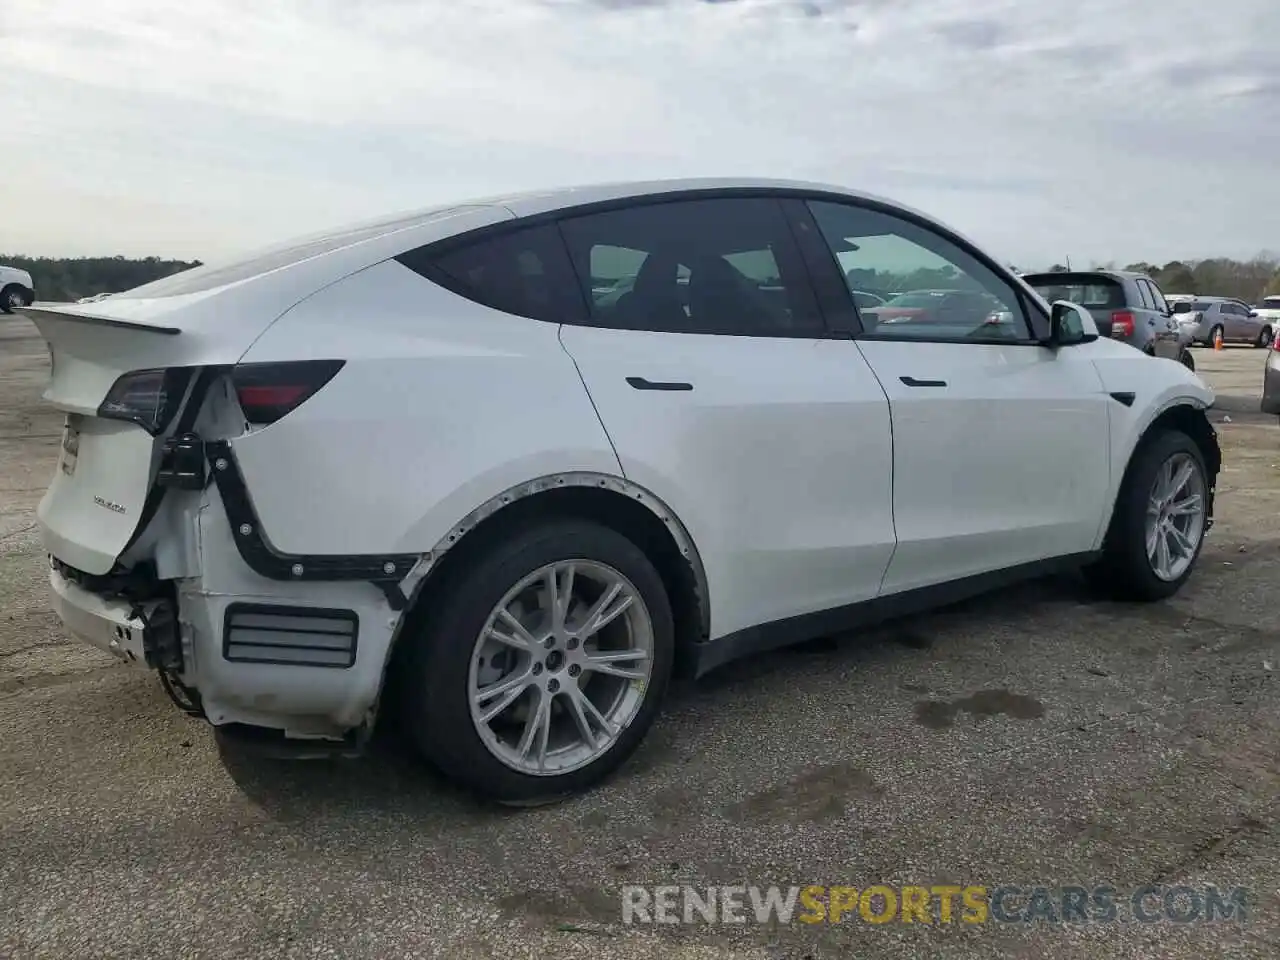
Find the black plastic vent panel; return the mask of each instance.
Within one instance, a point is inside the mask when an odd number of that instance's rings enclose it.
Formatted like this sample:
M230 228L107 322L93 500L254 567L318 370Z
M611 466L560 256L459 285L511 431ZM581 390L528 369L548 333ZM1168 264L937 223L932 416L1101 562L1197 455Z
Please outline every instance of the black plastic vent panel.
M359 617L353 610L237 603L228 607L224 615L223 658L232 662L347 669L353 666L356 660Z

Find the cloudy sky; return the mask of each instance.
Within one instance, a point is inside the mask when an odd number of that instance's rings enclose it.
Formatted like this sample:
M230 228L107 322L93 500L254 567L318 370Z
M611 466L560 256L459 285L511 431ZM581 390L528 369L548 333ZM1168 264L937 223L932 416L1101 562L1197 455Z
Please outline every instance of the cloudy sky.
M1280 0L544 0L3 0L0 4L0 251L54 255L120 254L211 258L331 225L476 195L584 181L708 175L783 176L835 182L895 198L939 216L1014 264L1238 256L1280 249Z

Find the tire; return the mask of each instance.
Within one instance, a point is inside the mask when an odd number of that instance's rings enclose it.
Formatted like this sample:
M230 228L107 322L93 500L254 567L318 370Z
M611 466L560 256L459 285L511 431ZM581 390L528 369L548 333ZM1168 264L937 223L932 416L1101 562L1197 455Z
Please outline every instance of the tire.
M30 304L25 290L17 284L10 284L0 291L0 313L11 314L14 310Z
M1257 348L1265 348L1269 346L1272 340L1272 330L1268 325L1260 331L1259 336L1254 345Z
M1117 500L1100 559L1085 570L1086 577L1097 588L1112 599L1145 602L1164 599L1177 593L1194 569L1204 543L1206 518L1203 509L1208 493L1208 476L1201 450L1189 436L1175 429L1165 429L1141 441L1133 456ZM1148 506L1160 470L1171 461L1190 463L1198 479L1202 510L1194 548L1185 567L1174 576L1160 577L1148 556L1147 541Z
M1189 349L1184 349L1180 358L1180 361L1185 367L1193 372L1195 371L1195 363L1193 355Z
M432 593L437 601L414 623L397 682L401 721L426 761L483 797L507 805L525 806L556 801L587 790L615 771L639 745L655 719L671 675L674 650L674 621L661 577L640 548L613 530L588 522L563 519L527 528L490 546ZM634 602L594 636L598 655L607 629L629 649L649 645L648 679L618 679L585 664L592 638L579 642L562 634L554 651L536 645L515 651L482 636L494 622L513 640L518 632L497 614L501 604L523 581L553 564L577 563L574 577L554 574L560 587L572 580L575 601L567 620L580 626L583 610L595 600L593 579L620 575L616 582L634 596ZM547 737L532 737L530 757L540 741L548 763L564 767L564 773L540 773L518 768L520 740L528 737L530 711L549 691L552 714ZM587 690L605 693L593 707L622 728L610 743L601 747L602 729L587 721L596 743L589 745L578 724L588 719L585 709L570 710L584 678ZM483 710L509 703L489 724L472 713L473 690L491 690L518 674L528 684L512 702L498 695L483 704ZM481 672L515 661L495 682L481 686ZM541 613L527 622L529 639L540 639ZM578 743L558 758L550 741L554 733L557 742ZM544 597L531 587L520 597ZM617 686L616 705L609 693ZM647 630L638 618L647 618Z
M1212 347L1220 333L1222 335L1222 339L1224 344L1226 343L1225 332L1224 328L1220 325L1216 325L1211 328L1206 345Z

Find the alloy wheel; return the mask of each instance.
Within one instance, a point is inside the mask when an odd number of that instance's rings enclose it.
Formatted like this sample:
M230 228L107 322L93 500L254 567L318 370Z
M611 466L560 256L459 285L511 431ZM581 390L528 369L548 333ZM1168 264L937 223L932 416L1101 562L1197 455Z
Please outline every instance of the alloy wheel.
M1188 453L1180 452L1168 458L1157 472L1149 497L1145 526L1145 541L1147 557L1155 576L1167 582L1175 581L1185 574L1195 558L1205 531L1206 501L1206 485L1203 471L1198 461Z
M538 776L562 775L586 766L610 750L642 706L654 664L654 627L639 590L622 573L600 562L577 559L546 564L520 580L492 610L471 654L468 686L471 720L488 750L505 765L524 774Z

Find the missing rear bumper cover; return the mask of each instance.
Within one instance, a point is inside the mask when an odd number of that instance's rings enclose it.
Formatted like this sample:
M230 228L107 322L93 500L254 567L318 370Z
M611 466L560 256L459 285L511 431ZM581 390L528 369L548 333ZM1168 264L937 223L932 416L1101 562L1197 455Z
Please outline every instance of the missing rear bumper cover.
M391 596L390 587L399 592L398 586L419 560L419 554L342 555L338 554L313 555L287 554L272 546L253 507L244 479L229 443L225 441L205 441L203 445L205 456L229 519L237 549L247 565L261 576L277 580L316 581L363 580L377 585Z

